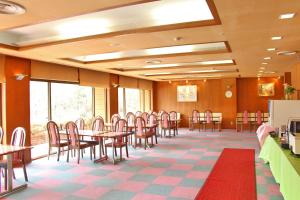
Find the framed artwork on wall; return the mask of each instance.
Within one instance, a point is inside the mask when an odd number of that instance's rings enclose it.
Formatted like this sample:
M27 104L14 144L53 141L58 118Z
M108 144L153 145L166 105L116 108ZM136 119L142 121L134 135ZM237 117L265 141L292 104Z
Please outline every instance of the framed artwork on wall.
M177 102L197 102L197 85L185 85L183 86L177 86Z
M274 83L259 83L258 86L258 95L263 97L264 96L274 96L275 94L275 88Z

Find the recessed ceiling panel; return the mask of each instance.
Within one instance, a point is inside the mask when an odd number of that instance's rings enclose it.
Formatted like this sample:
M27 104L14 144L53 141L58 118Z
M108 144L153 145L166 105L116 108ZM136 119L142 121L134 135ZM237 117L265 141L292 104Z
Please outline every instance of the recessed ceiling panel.
M129 30L141 28L175 24L200 21L214 20L213 15L206 1L206 0L164 0L160 1L157 1L118 8L67 18L19 28L12 29L5 32L12 35L16 38L13 42L4 38L1 38L0 43L18 46L24 46L69 39L115 32L125 30Z

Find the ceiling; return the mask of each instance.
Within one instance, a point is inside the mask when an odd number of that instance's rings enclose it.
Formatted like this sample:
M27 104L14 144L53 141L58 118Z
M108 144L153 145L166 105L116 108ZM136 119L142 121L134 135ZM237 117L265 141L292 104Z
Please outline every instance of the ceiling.
M24 15L6 15L0 14L0 53L43 61L137 77L159 81L182 79L198 79L232 77L255 77L259 74L263 76L278 76L291 70L291 66L300 61L298 53L289 56L277 55L278 51L300 51L300 5L298 0L281 1L265 0L242 1L238 0L164 0L160 1L132 0L72 0L72 6L68 1L54 0L31 0L13 0L17 3L25 7L27 11ZM55 32L56 25L72 21L72 19L79 21L83 19L90 19L74 27L67 26L67 31L72 34L65 37L59 37ZM84 31L90 29L89 21L92 27L101 24L95 16L113 22L106 26L105 31L100 30L92 32ZM293 19L280 20L279 16L286 13L297 13ZM160 10L161 17L151 18L153 9ZM205 61L220 61L216 64L204 65ZM282 36L282 40L271 40L271 36ZM92 55L99 55L96 60L88 60ZM223 47L211 45L216 43L223 43ZM267 51L268 48L276 48L276 51ZM222 64L223 60L232 62ZM176 11L176 2L180 9ZM270 60L263 59L271 56ZM150 65L154 68L146 67Z

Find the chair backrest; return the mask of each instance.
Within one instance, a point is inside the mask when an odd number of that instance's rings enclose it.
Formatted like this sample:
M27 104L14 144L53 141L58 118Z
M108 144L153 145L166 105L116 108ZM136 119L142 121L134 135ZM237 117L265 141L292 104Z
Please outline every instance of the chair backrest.
M142 112L141 111L137 111L135 114L136 117L142 116Z
M111 123L112 127L114 127L119 119L121 118L119 114L114 114L111 118Z
M128 112L126 116L126 119L129 126L133 126L134 124L135 117L134 113L130 112Z
M199 116L200 118L199 111L197 110L193 110L192 113L192 122L194 123L198 123L199 121Z
M24 146L25 144L26 134L25 129L21 127L16 127L18 128L15 128L12 134L11 141L11 145L16 146Z
M0 144L4 143L3 142L3 138L4 134L2 127L0 125Z
M76 124L78 129L80 130L84 130L85 124L84 119L80 118L76 120L75 123Z
M68 138L69 141L71 145L75 147L79 147L80 146L79 133L77 125L73 122L71 121L66 124L66 131Z
M212 113L212 111L210 110L206 110L205 113L205 119L206 123L211 123L213 119L211 118L213 118Z
M154 114L150 114L148 117L148 121L150 125L150 126L157 125L157 116Z
M177 120L177 112L175 111L170 111L169 116L170 114L170 120Z
M95 131L103 131L104 129L104 120L101 116L97 116L94 120L92 126L92 130Z
M114 129L115 132L123 132L127 133L127 126L128 128L127 124L127 121L124 119L119 119L116 123Z
M54 145L58 145L60 142L60 137L58 125L53 121L49 121L47 124L47 129L49 141L50 146L51 144Z
M258 125L262 124L263 119L262 118L262 113L259 109L256 114L256 120Z
M222 113L212 113L214 121L216 121L221 122L222 120Z
M154 111L150 114L154 114L157 118L158 117L158 113Z
M247 119L251 122L255 122L256 120L256 113L248 113L248 115L249 119Z
M141 116L141 118L142 116L145 121L147 124L148 116L149 114L147 112L143 112Z
M169 128L170 119L170 115L168 113L164 112L161 114L161 127L164 128Z
M246 109L243 113L243 123L246 124L247 124L249 120L248 112Z
M146 131L146 124L145 120L141 117L136 117L135 120L135 134L141 135L145 133Z

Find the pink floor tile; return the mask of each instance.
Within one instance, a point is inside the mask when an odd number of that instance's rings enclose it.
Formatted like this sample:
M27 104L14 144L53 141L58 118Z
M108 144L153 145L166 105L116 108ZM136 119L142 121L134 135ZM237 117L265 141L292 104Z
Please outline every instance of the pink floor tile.
M201 188L197 188L183 187L175 187L173 191L171 192L171 196L175 197L191 199L194 199L200 189Z
M85 175L84 175L77 177L73 179L72 178L72 182L84 184L90 184L95 181L98 180L99 180L99 176L95 176L87 174Z
M127 181L122 183L116 187L117 189L122 190L133 192L139 192L145 189L149 184L144 182L132 181Z
M187 178L196 179L206 179L208 177L209 173L210 172L204 171L190 171L186 176Z
M113 172L106 177L115 178L121 180L126 180L132 176L134 175L134 173L128 172L118 171L114 171L116 172Z
M133 200L164 200L167 198L165 197L160 195L148 194L142 193L138 193L138 194L134 196Z
M193 165L191 164L174 164L169 168L176 170L191 170L193 167Z
M266 179L262 176L257 176L256 179L257 183L260 184L265 184L266 183Z
M58 200L62 199L66 196L62 193L61 193L50 191L44 191L40 193L29 198L32 200L54 200L52 199Z
M139 172L139 173L143 174L156 175L158 176L159 175L163 174L166 170L167 169L159 168L148 167L144 169Z
M153 183L157 184L166 185L172 185L174 186L180 183L182 179L177 177L165 176L159 176L161 177L157 177L154 181Z
M277 195L281 194L280 191L279 187L277 186L279 185L273 184L272 185L268 185L268 189L269 193L273 195Z
M100 199L100 197L104 194L109 191L109 188L101 187L97 187L90 185L86 187L77 191L74 193L72 194L74 195L85 198L92 199Z

